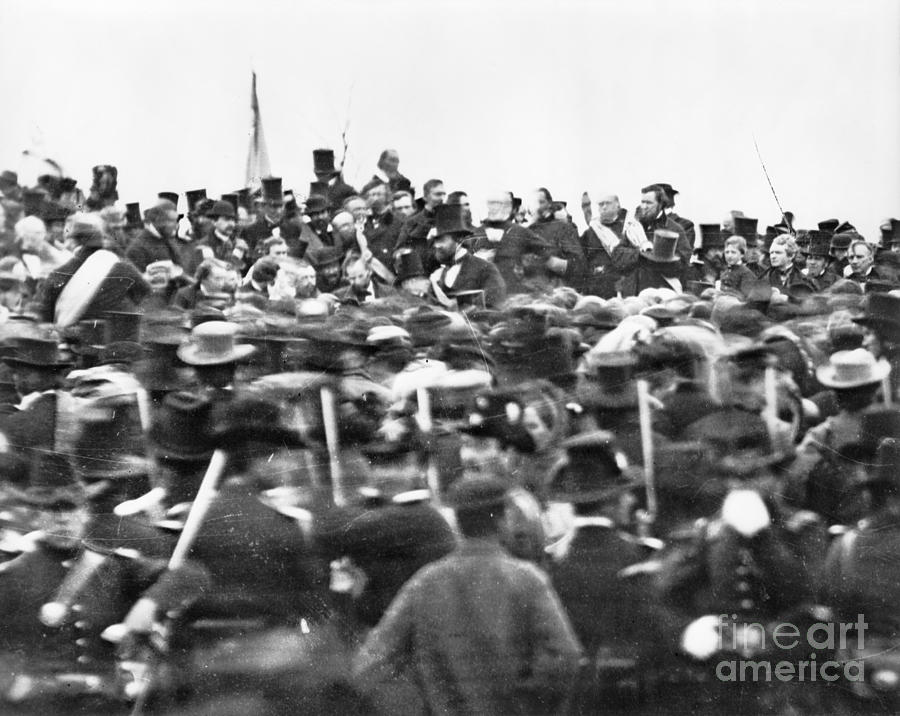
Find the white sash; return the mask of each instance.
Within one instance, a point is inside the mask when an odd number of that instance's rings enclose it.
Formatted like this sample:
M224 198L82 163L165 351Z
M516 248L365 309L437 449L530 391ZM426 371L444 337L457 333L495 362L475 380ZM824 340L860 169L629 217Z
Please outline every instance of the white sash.
M455 307L455 301L446 295L440 285L441 275L443 271L443 268L438 268L430 275L430 281L436 297L439 302L444 306L450 308Z
M92 253L73 275L63 288L57 299L55 307L55 323L57 327L64 328L75 324L81 317L99 290L102 283L114 266L121 259L114 253L103 248Z
M614 250L619 243L619 239L613 231L595 219L590 222L590 228L594 231L601 243L607 254L611 257Z

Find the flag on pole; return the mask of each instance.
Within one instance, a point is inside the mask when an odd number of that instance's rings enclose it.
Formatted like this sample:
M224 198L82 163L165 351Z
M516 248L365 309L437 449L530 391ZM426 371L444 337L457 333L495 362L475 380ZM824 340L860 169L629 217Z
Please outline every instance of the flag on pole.
M252 76L251 107L252 111L252 120L248 153L245 176L245 185L253 190L261 186L261 178L271 175L268 152L262 125L256 86L256 75L253 71Z

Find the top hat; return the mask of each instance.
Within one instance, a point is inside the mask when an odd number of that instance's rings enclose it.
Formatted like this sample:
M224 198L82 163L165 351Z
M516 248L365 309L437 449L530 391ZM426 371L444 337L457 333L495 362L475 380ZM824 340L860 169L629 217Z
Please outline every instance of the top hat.
M139 202L126 203L126 220L125 229L132 229L141 228L143 225L143 219Z
M334 151L330 149L313 149L314 174L334 174L338 173L335 167L335 158Z
M172 192L162 191L164 192L159 192L157 196L161 200L170 201L177 209L179 195L178 193Z
M326 197L323 195L314 193L309 196L306 202L304 212L307 216L317 214L328 210L328 205Z
M22 192L23 212L24 216L36 216L40 214L45 197L45 192L31 189L27 189Z
M679 236L676 232L661 229L654 231L652 251L648 254L641 254L642 257L652 262L670 264L679 262L680 260L676 253L676 249Z
M104 343L123 342L140 342L140 327L142 314L136 312L116 311L106 311L103 315L105 323Z
M720 224L699 224L699 230L701 237L701 245L703 249L723 247L725 238L722 232Z
M829 234L833 234L840 223L838 219L828 219L823 221L818 222L817 226L820 231L825 232Z
M181 341L163 340L154 340L145 341L146 350L141 359L134 364L134 374L146 390L159 392L176 390L185 387L186 382L178 370L179 361L177 357L177 350Z
M437 237L448 234L453 235L470 235L472 231L468 224L464 206L457 204L442 204L435 207L435 233Z
M207 216L213 219L222 218L227 218L236 219L236 210L235 206L237 197L235 196L235 202L233 203L229 201L221 200L215 202L207 213Z
M286 448L303 448L305 444L297 430L288 428L280 404L276 401L253 395L249 395L230 402L225 408L219 423L213 431L213 439L216 444L225 449L232 448L250 442L264 443Z
M586 353L584 360L586 380L585 385L585 403L591 407L611 409L633 407L638 404L636 386L632 379L637 363L635 355L629 352L591 352Z
M262 197L265 202L279 205L283 203L283 198L282 179L279 177L266 177L261 179L262 189Z
M890 365L885 359L877 360L873 354L862 348L846 351L839 351L830 356L828 364L818 367L816 371L816 377L822 385L834 389L845 389L880 383L890 372Z
M867 476L866 483L880 483L892 486L895 491L900 481L900 439L892 436L881 440L878 446L875 458L875 470Z
M891 217L881 228L882 245L886 247L900 242L900 220Z
M82 417L82 425L80 435L74 446L73 455L73 467L81 478L87 480L120 479L146 476L149 466L148 460L142 454L144 449L142 433L129 419L127 407L119 405L95 412L89 412Z
M855 323L877 329L889 329L900 330L900 297L885 293L875 293L869 295L866 299L865 311L864 315L852 319Z
M227 193L221 195L220 201L228 202L232 206L235 216L237 216L238 209L240 205L240 196L236 193Z
M758 242L758 236L757 232L758 224L758 219L750 218L742 216L737 216L733 218L734 227L732 235L740 236L744 238L748 246L756 246Z
M188 342L180 347L177 352L178 357L186 364L197 366L220 365L235 362L248 357L256 350L254 346L237 344L235 342L238 325L227 321L206 321L194 327Z
M250 193L250 189L245 187L234 191L233 193L237 195L239 205L249 212L252 208L252 202Z
M812 230L807 233L809 240L809 247L807 252L809 256L829 257L832 236L829 232L822 230Z
M575 380L575 358L573 346L569 336L558 329L554 329L546 332L535 332L524 336L506 335L502 331L496 336L494 356L497 366L496 372L498 383L505 387L511 387L528 380L548 380L565 388Z
M613 433L597 430L576 435L563 441L562 445L566 452L566 457L553 468L550 478L550 500L575 504L596 502L613 497L640 485L627 470L627 460L615 444Z
M3 362L11 366L23 366L39 368L58 369L69 367L73 364L72 360L64 357L60 354L57 341L31 337L20 337L15 339L15 344L13 354L1 357Z
M411 251L399 254L395 260L396 281L398 284L407 279L417 277L427 277L421 258L417 252Z
M183 391L166 395L159 413L151 426L148 436L150 442L160 454L166 457L185 460L205 459L211 455L215 447L212 437L212 403L202 396Z
M77 355L90 356L98 355L105 341L106 331L106 321L101 319L84 319L79 321L67 335L67 341L71 352Z
M205 188L204 189L190 190L185 193L187 204L187 209L189 212L194 211L196 204L200 201L207 198L207 192Z

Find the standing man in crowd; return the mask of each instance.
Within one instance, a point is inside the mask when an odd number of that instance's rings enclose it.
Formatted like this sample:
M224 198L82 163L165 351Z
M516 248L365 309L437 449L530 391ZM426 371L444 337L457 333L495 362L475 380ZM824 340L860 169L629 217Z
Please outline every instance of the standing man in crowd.
M637 217L642 225L648 240L652 240L655 231L660 230L671 231L678 235L676 254L686 268L693 252L693 245L688 239L683 227L665 213L667 202L665 191L661 186L653 184L643 188Z
M429 179L423 187L424 201L423 208L409 217L401 228L395 251L404 248L408 248L418 253L425 269L434 268L435 262L428 247L427 242L435 223L435 209L444 203L446 194L442 180L438 179Z

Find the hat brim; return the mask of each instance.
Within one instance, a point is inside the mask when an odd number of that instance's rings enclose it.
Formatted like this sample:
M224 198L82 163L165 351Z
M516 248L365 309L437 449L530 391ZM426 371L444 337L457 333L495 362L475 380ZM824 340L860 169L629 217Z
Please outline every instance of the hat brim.
M889 375L891 368L889 362L881 358L873 367L872 373L867 377L859 379L847 381L842 381L837 378L835 374L835 369L830 365L820 366L816 371L816 376L819 382L826 387L834 389L847 389L880 383L883 379Z
M70 360L48 363L29 361L29 360L16 357L2 357L2 362L11 367L20 366L34 368L57 369L61 369L74 366L75 362Z
M247 344L236 344L231 350L226 353L213 356L200 354L198 346L191 344L187 344L180 347L177 352L178 358L188 365L198 366L215 365L225 364L240 361L250 356L257 350L255 346Z

